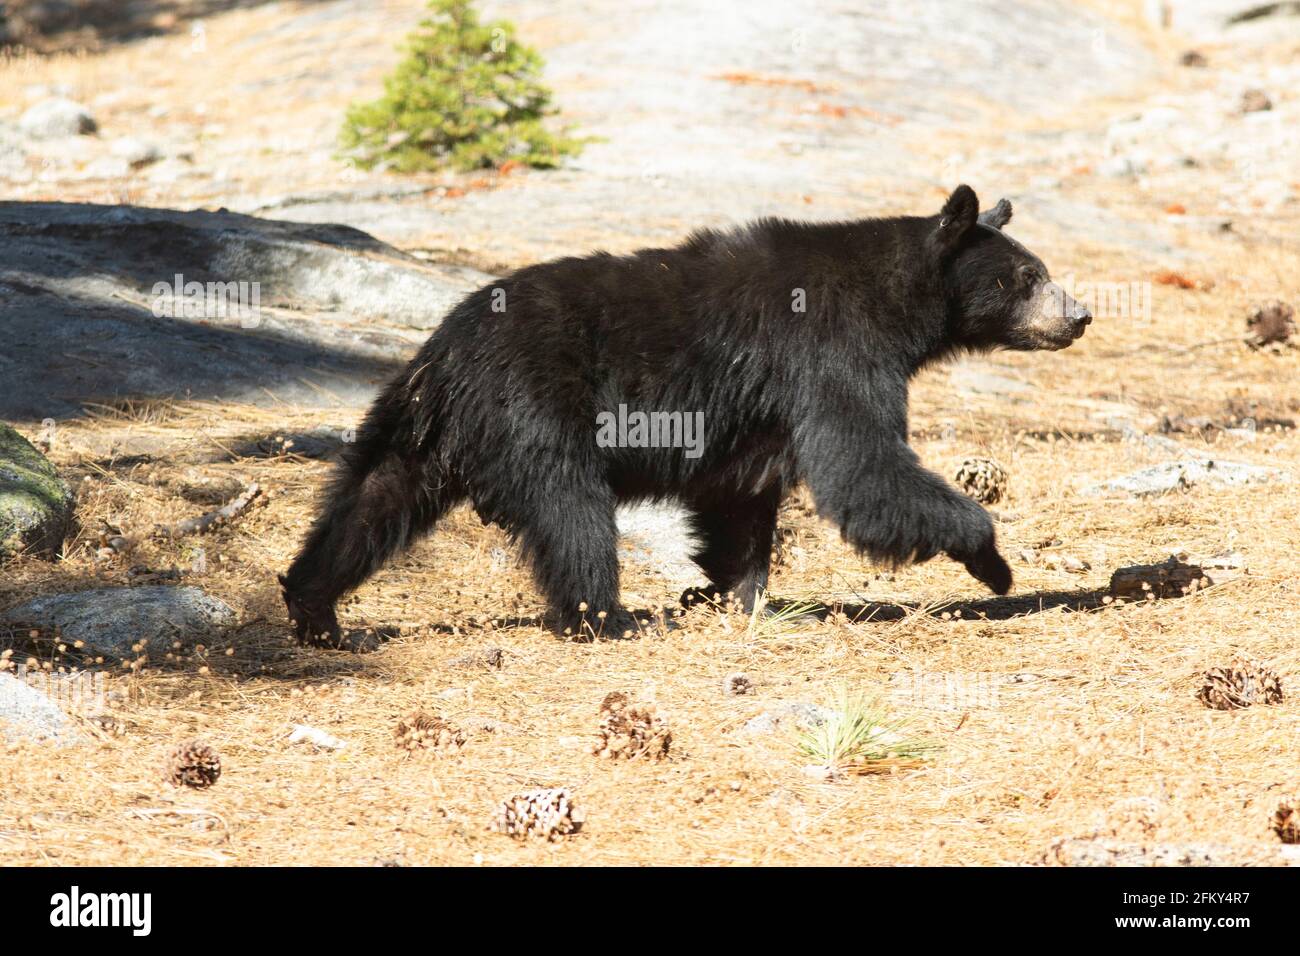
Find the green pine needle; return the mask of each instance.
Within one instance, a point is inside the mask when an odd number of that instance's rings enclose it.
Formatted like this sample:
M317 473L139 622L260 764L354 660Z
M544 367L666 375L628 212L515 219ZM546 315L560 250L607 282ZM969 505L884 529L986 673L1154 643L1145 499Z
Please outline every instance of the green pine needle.
M789 603L770 614L766 613L767 604L765 596L756 601L751 613L747 629L749 636L755 638L765 638L789 632L794 627L800 626L805 623L802 619L807 615L821 612L823 607L820 603L809 601L797 601Z
M862 695L841 690L831 713L821 725L801 731L796 741L799 751L820 766L835 768L858 768L870 771L873 765L884 766L914 764L936 749L936 745L905 735L902 731L907 721L889 718L883 707Z

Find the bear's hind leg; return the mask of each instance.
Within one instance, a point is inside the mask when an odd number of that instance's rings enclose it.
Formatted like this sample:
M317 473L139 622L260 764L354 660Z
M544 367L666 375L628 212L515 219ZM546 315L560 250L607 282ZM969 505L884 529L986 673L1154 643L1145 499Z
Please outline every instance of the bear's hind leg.
M535 510L508 523L549 605L548 622L557 633L578 641L632 637L637 633L637 621L620 603L616 528L613 493L604 483L579 483L535 491L531 497L537 504Z
M426 531L462 497L441 474L432 474L428 461L411 461L393 452L382 453L375 462L345 459L337 471L324 508L312 526L302 548L287 573L280 578L285 602L299 642L337 648L345 643L334 611L337 599L358 586L392 557Z
M757 495L720 500L692 502L692 523L700 541L700 549L691 557L710 578L707 588L688 590L682 597L684 603L713 602L716 593L724 605L735 600L747 614L752 611L759 597L767 588L772 550L782 489L774 486Z

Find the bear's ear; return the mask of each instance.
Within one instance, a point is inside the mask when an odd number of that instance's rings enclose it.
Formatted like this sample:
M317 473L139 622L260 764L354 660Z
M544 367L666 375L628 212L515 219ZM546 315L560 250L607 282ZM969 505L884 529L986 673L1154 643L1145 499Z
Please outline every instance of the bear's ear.
M936 242L941 248L946 250L954 248L965 234L975 225L978 215L978 197L970 186L962 184L952 193L943 208L935 235Z
M987 210L979 215L978 222L1000 230L1012 219L1012 206L1008 199L1003 198L991 209Z

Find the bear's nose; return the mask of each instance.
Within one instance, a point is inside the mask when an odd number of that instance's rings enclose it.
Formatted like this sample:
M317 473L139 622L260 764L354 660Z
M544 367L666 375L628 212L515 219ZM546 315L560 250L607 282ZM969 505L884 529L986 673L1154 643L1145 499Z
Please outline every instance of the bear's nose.
M1086 327L1091 323L1093 317L1090 311L1083 305L1076 303L1071 311L1071 320L1076 336L1081 335Z

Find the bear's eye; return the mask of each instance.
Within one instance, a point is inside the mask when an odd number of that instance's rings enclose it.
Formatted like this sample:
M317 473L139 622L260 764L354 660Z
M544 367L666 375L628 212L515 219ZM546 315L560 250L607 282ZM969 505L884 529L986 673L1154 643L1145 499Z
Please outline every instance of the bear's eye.
M1018 276L1020 283L1024 286L1031 286L1037 283L1040 277L1037 270L1033 266L1025 265L1018 268Z

